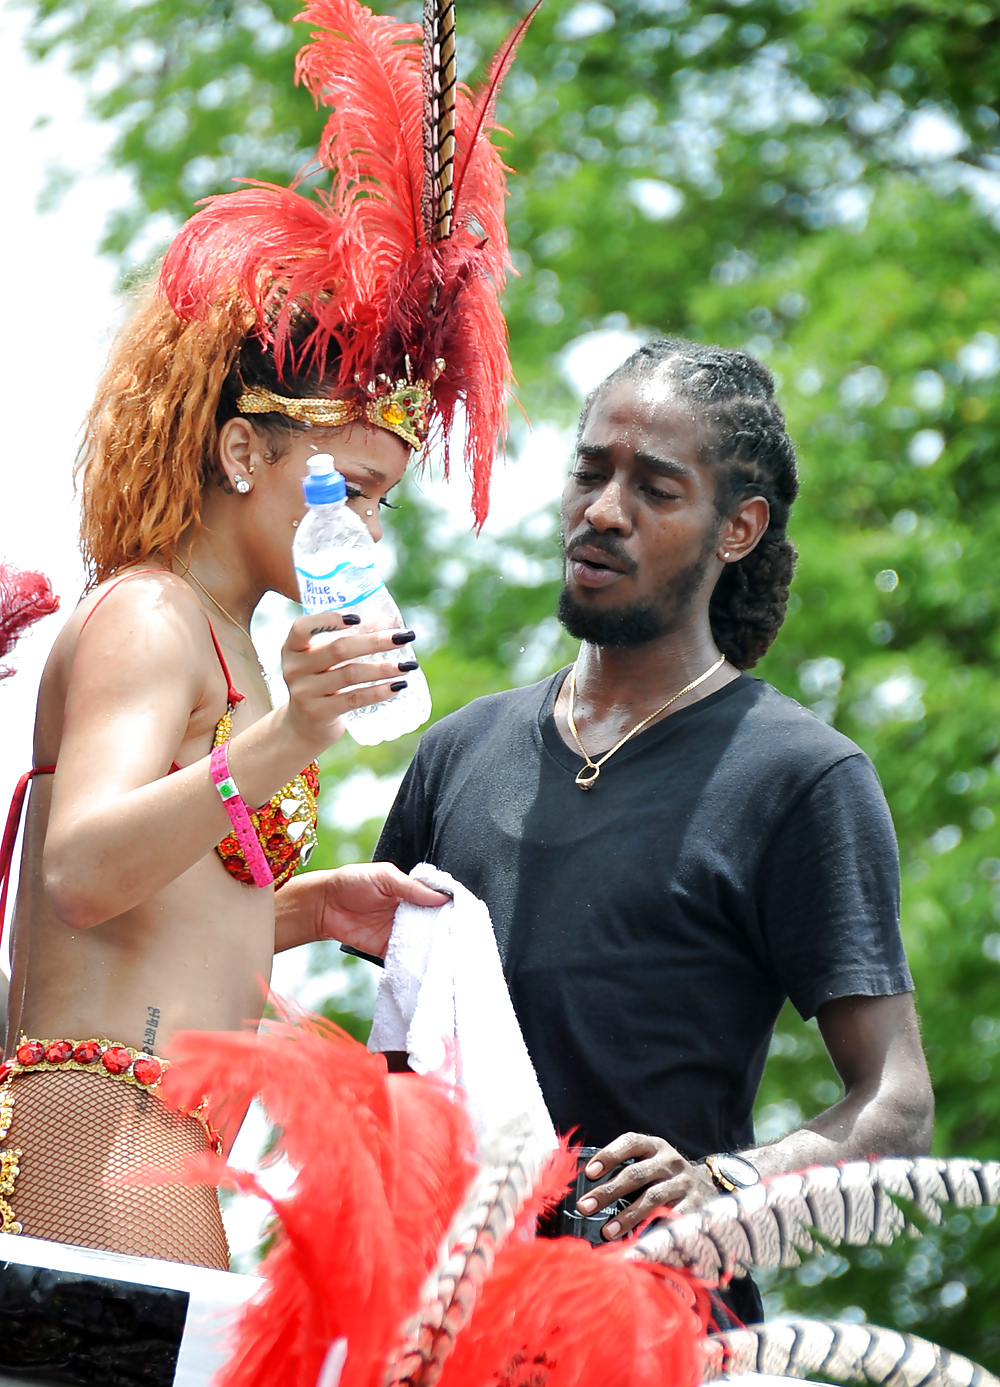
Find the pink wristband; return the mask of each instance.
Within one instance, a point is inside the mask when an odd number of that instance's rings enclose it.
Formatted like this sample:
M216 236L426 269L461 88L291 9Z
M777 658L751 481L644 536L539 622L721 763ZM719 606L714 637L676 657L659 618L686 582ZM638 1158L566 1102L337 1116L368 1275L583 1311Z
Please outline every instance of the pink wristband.
M274 876L263 853L251 820L248 809L229 771L228 762L228 742L213 748L210 759L210 771L213 782L225 806L255 885L261 889L274 883Z

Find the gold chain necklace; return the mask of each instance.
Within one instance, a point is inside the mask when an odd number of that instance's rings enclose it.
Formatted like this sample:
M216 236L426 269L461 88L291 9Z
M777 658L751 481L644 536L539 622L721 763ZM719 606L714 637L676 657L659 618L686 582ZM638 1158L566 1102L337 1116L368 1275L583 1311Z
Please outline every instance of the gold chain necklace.
M584 748L575 724L574 715L576 688L576 663L571 670L567 719L570 731L586 763L575 777L575 784L583 790L590 790L599 778L603 766L623 745L682 697L696 688L708 679L724 665L726 659L724 655L706 671L675 694L660 707L633 727L608 751L595 762Z
M201 591L208 598L227 620L252 642L252 638L249 631L240 624L237 619L233 617L191 571L187 565L182 565L186 576L190 578Z
M189 566L182 564L185 575L192 580L195 584L229 622L247 638L251 645L261 674L266 679L265 671L254 646L252 637L249 631L240 624L222 605L191 571Z

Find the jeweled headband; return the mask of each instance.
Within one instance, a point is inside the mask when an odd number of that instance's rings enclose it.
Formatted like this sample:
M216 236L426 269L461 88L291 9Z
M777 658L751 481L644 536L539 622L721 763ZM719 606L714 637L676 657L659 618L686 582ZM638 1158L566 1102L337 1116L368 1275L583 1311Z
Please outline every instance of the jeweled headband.
M286 397L262 388L245 389L237 401L237 409L242 414L278 413L301 422L316 426L338 427L363 418L372 424L393 433L414 449L422 447L427 437L431 387L424 381L401 380L394 383L385 382L381 394L377 384L369 388L369 397L363 404L351 399Z

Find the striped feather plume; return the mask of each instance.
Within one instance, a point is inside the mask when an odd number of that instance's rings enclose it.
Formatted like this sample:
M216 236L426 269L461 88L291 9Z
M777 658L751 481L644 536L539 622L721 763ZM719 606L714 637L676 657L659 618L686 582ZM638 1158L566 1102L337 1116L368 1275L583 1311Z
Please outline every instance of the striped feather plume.
M439 241L450 236L454 205L455 109L457 80L455 17L455 0L425 0L423 25L424 31L423 61L424 107L424 154L425 158L423 212L429 239Z
M813 1229L829 1244L889 1244L907 1225L896 1198L911 1202L932 1221L941 1221L941 1205L950 1204L962 1208L1000 1204L1000 1163L959 1158L924 1158L887 1158L811 1168L799 1173L782 1175L736 1193L716 1199L689 1213L660 1221L631 1247L633 1257L683 1267L713 1285L756 1268L799 1265L800 1253L814 1251Z
M426 29L374 13L354 0L310 0L299 19L313 26L311 39L298 54L295 77L329 113L319 146L318 162L331 173L329 189L305 192L300 178L290 189L253 181L240 191L210 198L174 239L165 259L160 283L176 313L187 320L220 303L248 310L287 378L314 376L324 392L341 397L361 391L381 377L422 379L432 384L431 428L445 448L460 402L465 412L465 461L473 479L473 508L478 525L487 517L491 465L505 422L510 367L500 298L509 262L504 217L506 166L493 140L496 97L534 11L518 24L490 65L483 87L475 94L456 80L452 0L426 0ZM292 340L290 328L304 307L317 324L301 342Z
M595 1250L579 1239L534 1239L537 1214L557 1202L575 1175L576 1159L563 1147L554 1155L540 1145L530 1125L514 1123L495 1139L465 1203L446 1236L438 1266L426 1283L418 1312L404 1329L401 1343L391 1359L381 1387L587 1387L693 1387L703 1377L707 1297L687 1278L667 1268L629 1261L622 1245Z
M1000 1379L963 1356L912 1335L867 1324L853 1324L834 1321L790 1320L710 1336L708 1381L754 1373L801 1379L812 1377L839 1382L865 1382L888 1387L1000 1387Z
M497 1252L518 1224L534 1218L537 1202L549 1193L557 1201L575 1168L575 1161L564 1152L552 1163L551 1154L540 1145L529 1122L516 1122L496 1135L464 1203L444 1238L440 1260L423 1289L419 1311L405 1328L402 1342L390 1362L382 1387L429 1387L437 1381L457 1336L471 1317L481 1286L492 1271ZM547 1179L539 1185L541 1173L548 1164Z

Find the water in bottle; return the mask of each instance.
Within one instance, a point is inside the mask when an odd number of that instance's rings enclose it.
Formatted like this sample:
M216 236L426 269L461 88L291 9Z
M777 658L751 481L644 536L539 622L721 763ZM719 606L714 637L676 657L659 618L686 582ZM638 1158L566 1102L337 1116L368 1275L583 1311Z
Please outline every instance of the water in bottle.
M353 612L361 617L361 630L372 631L398 629L404 626L400 613L375 568L374 543L364 522L346 504L346 485L331 456L321 454L308 459L310 475L302 483L308 510L297 530L293 554L302 605L308 613ZM385 702L348 712L343 720L354 739L364 746L395 739L425 723L431 714L431 698L422 669L407 672L408 687ZM411 644L392 651L402 663L416 658ZM390 656L379 654L363 658L380 662Z

